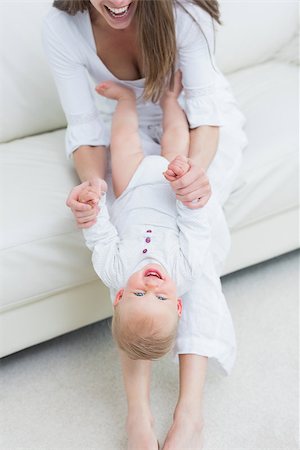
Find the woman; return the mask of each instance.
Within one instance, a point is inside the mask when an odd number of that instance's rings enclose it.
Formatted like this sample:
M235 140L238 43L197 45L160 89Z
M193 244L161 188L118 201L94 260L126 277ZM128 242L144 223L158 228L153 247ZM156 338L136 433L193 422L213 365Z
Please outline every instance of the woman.
M243 132L244 118L237 108L228 83L216 67L214 60L214 20L219 22L218 1L188 0L72 0L66 1L54 1L53 7L44 21L43 34L45 48L68 123L66 138L66 153L73 157L74 165L82 183L71 191L67 202L81 228L90 227L95 221L99 209L77 202L88 181L105 177L107 149L109 142L109 123L110 105L104 105L98 112L90 79L95 83L110 79L131 87L135 91L144 152L159 152L161 110L157 102L167 83L171 83L176 68L181 69L184 92L184 107L190 126L190 145L191 169L188 174L172 183L177 197L191 208L203 207L211 196L210 185L215 200L207 205L212 228L213 240L202 276L183 299L184 306L173 356L179 359L180 375L180 392L174 415L174 421L165 441L163 450L181 450L185 448L200 448L203 424L201 405L208 357L227 373L231 370L235 357L235 340L231 319L221 288L219 275L229 244L228 231L221 207L228 197L239 168L246 139ZM151 361L132 360L120 353L128 404L127 428L129 449L158 449L149 402L149 393Z

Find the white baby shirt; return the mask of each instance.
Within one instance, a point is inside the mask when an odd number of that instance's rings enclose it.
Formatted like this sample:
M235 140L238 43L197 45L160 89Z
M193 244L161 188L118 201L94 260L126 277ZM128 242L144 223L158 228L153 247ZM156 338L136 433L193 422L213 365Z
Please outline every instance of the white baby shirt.
M93 253L92 259L95 271L104 283L115 291L125 286L129 277L140 268L150 262L154 262L162 265L177 284L178 295L182 295L190 289L191 282L200 274L201 268L210 244L210 227L206 215L205 208L192 210L184 206L181 202L177 201L168 181L164 177L162 173L167 169L168 161L160 156L153 155L144 158L125 191L113 204L110 219L105 202L105 195L100 203L100 211L95 225L83 231L87 246Z

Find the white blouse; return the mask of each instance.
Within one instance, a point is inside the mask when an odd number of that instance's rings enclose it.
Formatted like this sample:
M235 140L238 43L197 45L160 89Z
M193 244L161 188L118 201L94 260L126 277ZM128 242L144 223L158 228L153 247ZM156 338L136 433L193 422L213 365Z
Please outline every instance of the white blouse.
M93 86L104 80L114 80L129 86L135 91L137 98L137 106L140 125L154 126L161 123L161 110L158 104L142 100L144 79L131 81L117 79L108 69L97 55L90 17L88 11L72 16L52 6L43 23L43 43L47 58L51 68L68 125L66 136L66 151L69 156L81 145L108 145L110 138L110 117L114 108L115 102L103 98L100 108L97 104L99 100ZM216 67L213 56L214 48L214 24L210 15L194 4L182 0L181 3L191 15L177 5L175 9L175 16L177 47L177 65L182 72L185 100L185 110L191 129L203 125L211 125L218 126L222 125L220 107L223 101L219 89L228 85L227 81Z

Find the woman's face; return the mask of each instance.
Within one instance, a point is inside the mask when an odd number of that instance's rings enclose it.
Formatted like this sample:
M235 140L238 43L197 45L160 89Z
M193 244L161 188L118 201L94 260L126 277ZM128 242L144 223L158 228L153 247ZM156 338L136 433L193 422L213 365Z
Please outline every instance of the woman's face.
M127 28L130 24L134 16L136 9L138 0L89 0L94 7L101 15L105 20L109 26L115 29L123 29Z

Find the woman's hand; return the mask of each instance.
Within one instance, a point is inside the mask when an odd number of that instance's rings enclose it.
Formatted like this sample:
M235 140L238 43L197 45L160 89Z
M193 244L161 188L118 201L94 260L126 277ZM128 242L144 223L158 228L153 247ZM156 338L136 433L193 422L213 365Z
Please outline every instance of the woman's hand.
M79 228L88 228L96 223L97 216L100 210L98 206L98 202L101 197L101 192L106 192L107 188L106 182L100 178L95 178L89 181L86 181L75 187L71 191L66 201L66 205L71 208L72 213L73 213ZM91 190L94 194L92 202L88 203L83 203L79 201L84 197L87 190ZM96 200L96 196L98 197Z
M204 170L196 164L191 160L189 160L190 168L188 172L179 179L175 180L170 183L173 189L176 194L176 198L182 202L186 206L191 209L197 209L203 207L208 201L211 195L211 187L207 176Z

